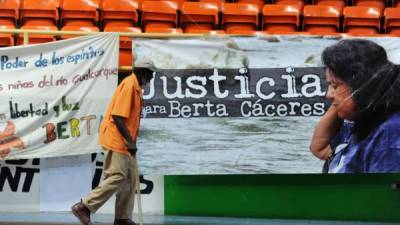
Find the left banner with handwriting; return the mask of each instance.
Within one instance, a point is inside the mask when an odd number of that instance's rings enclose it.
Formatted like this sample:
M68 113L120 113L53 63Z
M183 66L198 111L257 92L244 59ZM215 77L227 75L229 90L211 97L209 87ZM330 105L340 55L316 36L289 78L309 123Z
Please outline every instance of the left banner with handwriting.
M104 112L118 83L118 61L119 35L115 33L104 33L61 41L37 45L21 46L6 48L0 48L0 159L14 159L47 157L84 154L99 151L98 138L98 128Z

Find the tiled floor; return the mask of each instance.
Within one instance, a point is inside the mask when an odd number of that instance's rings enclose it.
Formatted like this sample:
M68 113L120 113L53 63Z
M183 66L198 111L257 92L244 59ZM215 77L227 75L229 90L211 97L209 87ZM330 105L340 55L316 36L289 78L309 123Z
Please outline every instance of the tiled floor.
M146 215L144 218L144 224L149 225L395 225L400 223L389 223L367 222L325 221L303 220L289 220L267 219L230 218L212 217L199 217L177 216L166 216ZM42 224L51 225L49 224L65 225L80 224L73 215L69 213L40 213L36 214L8 213L0 213L0 225L37 225ZM107 214L99 214L93 216L92 221L96 224L111 225L113 221L113 215Z

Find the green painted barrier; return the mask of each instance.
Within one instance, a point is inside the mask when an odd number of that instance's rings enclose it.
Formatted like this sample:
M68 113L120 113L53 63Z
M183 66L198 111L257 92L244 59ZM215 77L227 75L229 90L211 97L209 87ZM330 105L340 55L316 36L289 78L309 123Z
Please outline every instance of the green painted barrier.
M165 215L205 216L250 217L259 218L302 219L363 221L400 222L400 190L395 190L391 187L392 183L400 182L400 174L295 174L288 174L282 175L273 174L269 175L204 175L182 176L165 176Z

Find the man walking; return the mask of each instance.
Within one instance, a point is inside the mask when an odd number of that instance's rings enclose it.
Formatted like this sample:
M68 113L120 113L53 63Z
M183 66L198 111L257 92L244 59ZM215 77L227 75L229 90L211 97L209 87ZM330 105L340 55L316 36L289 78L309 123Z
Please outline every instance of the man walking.
M143 72L135 74L133 73L125 78L118 86L112 98L100 127L99 138L100 144L106 152L106 157L103 170L104 176L104 180L84 198L78 203L72 206L72 213L85 225L92 225L90 218L90 214L95 212L116 192L115 213L114 225L136 225L132 220L132 215L134 203L135 187L135 182L134 171L134 158L137 150L136 143L140 122L142 103L142 89L152 78L152 71Z

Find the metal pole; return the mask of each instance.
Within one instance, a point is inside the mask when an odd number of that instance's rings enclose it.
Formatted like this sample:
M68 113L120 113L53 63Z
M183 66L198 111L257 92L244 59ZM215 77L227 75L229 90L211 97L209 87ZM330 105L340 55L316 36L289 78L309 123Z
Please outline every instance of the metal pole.
M23 35L23 45L28 45L29 43L29 33L28 32L24 32Z
M136 158L136 155L133 156L134 164L134 168L135 184L136 193L138 204L138 216L139 224L142 225L143 225L143 216L142 207L141 196L140 183L140 179L138 169L138 162Z

